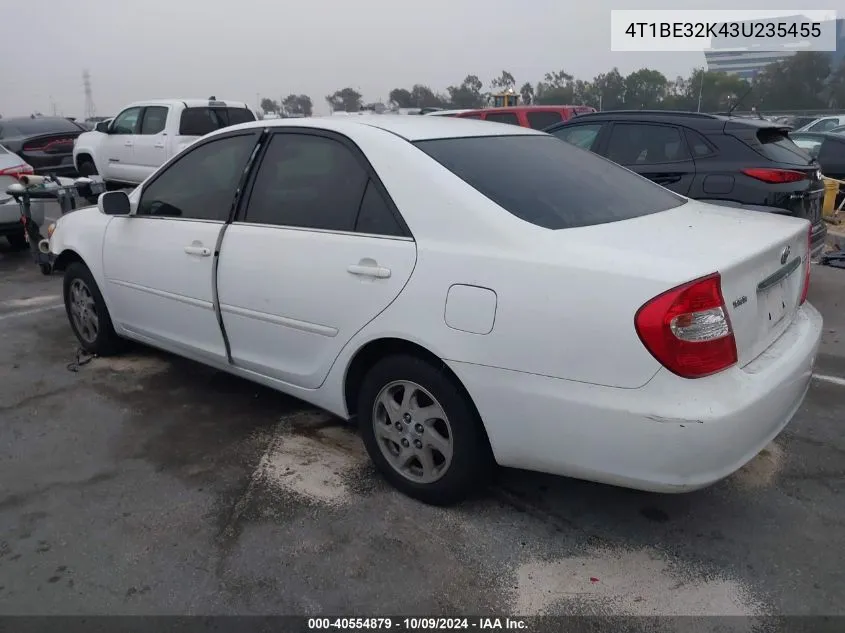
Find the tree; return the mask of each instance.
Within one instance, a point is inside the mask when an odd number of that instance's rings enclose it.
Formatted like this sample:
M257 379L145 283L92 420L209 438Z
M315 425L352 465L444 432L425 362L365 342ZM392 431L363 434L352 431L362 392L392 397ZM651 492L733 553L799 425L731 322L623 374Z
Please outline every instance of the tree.
M602 110L611 110L622 109L626 107L626 100L625 96L626 88L625 79L621 74L616 67L615 67L608 72L597 75L593 82L593 89L599 102L596 107Z
M845 60L843 60L836 69L832 72L827 81L826 92L828 100L829 106L833 108L845 109Z
M573 76L562 70L556 72L546 73L543 81L539 82L535 91L535 103L542 105L556 105L571 104L574 99L574 95Z
M627 107L634 109L653 109L659 107L666 95L668 82L665 76L658 71L643 68L628 75L625 79L625 102Z
M459 86L449 86L447 90L451 104L456 108L463 108L470 109L479 108L484 105L484 99L482 92L483 84L476 75L468 75Z
M263 98L260 103L260 107L265 114L270 113L278 113L280 110L278 102L274 100L267 98Z
M418 107L422 108L429 107L443 107L445 104L445 99L434 93L432 89L427 86L419 84L415 84L410 91L410 100L413 107Z
M299 115L307 117L312 116L313 106L312 101L307 95L301 94L300 95L290 94L282 102L282 106L287 114Z
M827 53L802 51L782 61L770 64L754 79L754 99L769 110L821 109L827 107L826 90L825 82L830 74L830 59Z
M360 110L362 105L362 95L351 87L347 87L337 91L331 95L325 97L326 101L330 107L332 111L356 112Z
M413 102L411 92L403 88L395 88L389 92L389 101L397 107L400 108L409 108L413 107Z
M503 70L500 76L491 81L491 87L496 90L502 91L513 90L515 87L515 80L513 76L510 72Z
M534 88L530 82L526 82L520 89L520 93L521 99L523 104L528 105L533 104L534 94Z

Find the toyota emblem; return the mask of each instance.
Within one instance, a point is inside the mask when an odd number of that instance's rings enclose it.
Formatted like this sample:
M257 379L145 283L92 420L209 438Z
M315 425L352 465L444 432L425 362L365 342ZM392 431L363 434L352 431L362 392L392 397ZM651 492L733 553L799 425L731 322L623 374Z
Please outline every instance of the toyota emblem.
M780 263L784 266L787 262L791 251L790 246L786 246L783 250L780 257Z

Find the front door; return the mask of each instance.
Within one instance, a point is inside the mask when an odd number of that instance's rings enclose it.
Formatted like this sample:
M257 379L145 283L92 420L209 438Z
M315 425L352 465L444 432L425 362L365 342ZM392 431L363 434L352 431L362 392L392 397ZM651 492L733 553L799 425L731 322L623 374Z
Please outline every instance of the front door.
M394 300L409 278L416 261L416 246L381 183L359 149L350 140L315 130L300 130L281 130L271 135L243 215L228 228L222 243L218 275L220 309L234 364L249 370L305 389L319 388L345 344Z
M214 138L199 144L179 158L133 195L133 215L114 218L109 224L104 241L104 267L107 294L112 318L116 325L157 344L217 361L226 361L225 345L215 310L213 280L218 243L229 216L241 178L257 140L259 131Z
M148 106L144 108L138 136L137 134L134 139L134 154L132 164L132 182L141 182L154 173L156 169L165 163L167 159L167 139L166 126L169 109L167 106Z
M599 151L608 158L673 191L682 195L687 195L695 177L695 164L681 129L676 126L641 123L614 123L611 128L604 149Z
M101 168L105 170L102 175L109 180L124 182L135 182L132 178L132 170L134 142L140 121L142 107L130 107L123 111L114 119L109 128L108 134L102 141L100 152Z

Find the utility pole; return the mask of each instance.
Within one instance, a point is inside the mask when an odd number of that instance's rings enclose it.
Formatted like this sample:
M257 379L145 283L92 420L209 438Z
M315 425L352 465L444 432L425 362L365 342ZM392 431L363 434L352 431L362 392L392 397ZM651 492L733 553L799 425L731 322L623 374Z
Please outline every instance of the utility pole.
M90 119L94 117L96 112L94 103L90 77L88 70L84 70L82 75L85 98L85 118Z
M704 77L706 70L702 69L701 75L699 92L698 99L698 104L697 111L699 112L701 111L701 107L703 91L703 87Z

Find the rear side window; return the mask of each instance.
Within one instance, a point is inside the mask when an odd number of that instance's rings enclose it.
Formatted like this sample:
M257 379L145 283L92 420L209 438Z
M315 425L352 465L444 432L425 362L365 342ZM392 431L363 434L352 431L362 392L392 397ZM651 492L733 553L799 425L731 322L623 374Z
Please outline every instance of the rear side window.
M415 142L416 146L495 203L526 222L548 229L561 229L588 226L630 219L675 208L685 203L685 199L644 178L592 153L582 151L547 134L444 139Z
M181 114L179 134L185 136L203 136L219 129L238 124L256 120L253 113L245 108L207 107L199 107L195 108L186 108Z
M508 124L515 125L519 126L519 121L517 115L513 113L488 113L485 120L487 121L503 123Z
M469 114L467 115L463 115L459 118L479 119L481 118L481 115L479 114Z
M809 127L806 131L818 132L822 132L830 130L839 125L839 118L828 118L821 120Z
M595 143L603 124L582 124L578 125L565 126L552 132L555 137L582 149L591 150Z
M562 118L560 112L550 111L530 111L526 114L529 127L534 129L543 130L557 123L561 122Z
M160 106L151 106L145 108L141 125L140 135L153 135L162 132L165 128L168 111L168 107Z
M675 162L689 159L690 155L679 129L671 126L630 123L617 123L612 126L606 155L613 161L623 165L645 165Z
M760 144L758 151L766 157L773 161L791 163L797 163L805 165L811 161L810 155L791 140L786 132L780 130L775 128L765 128L757 131L756 135Z
M698 158L708 156L715 153L715 149L710 144L701 134L693 130L686 129L685 132L689 146L694 157Z

